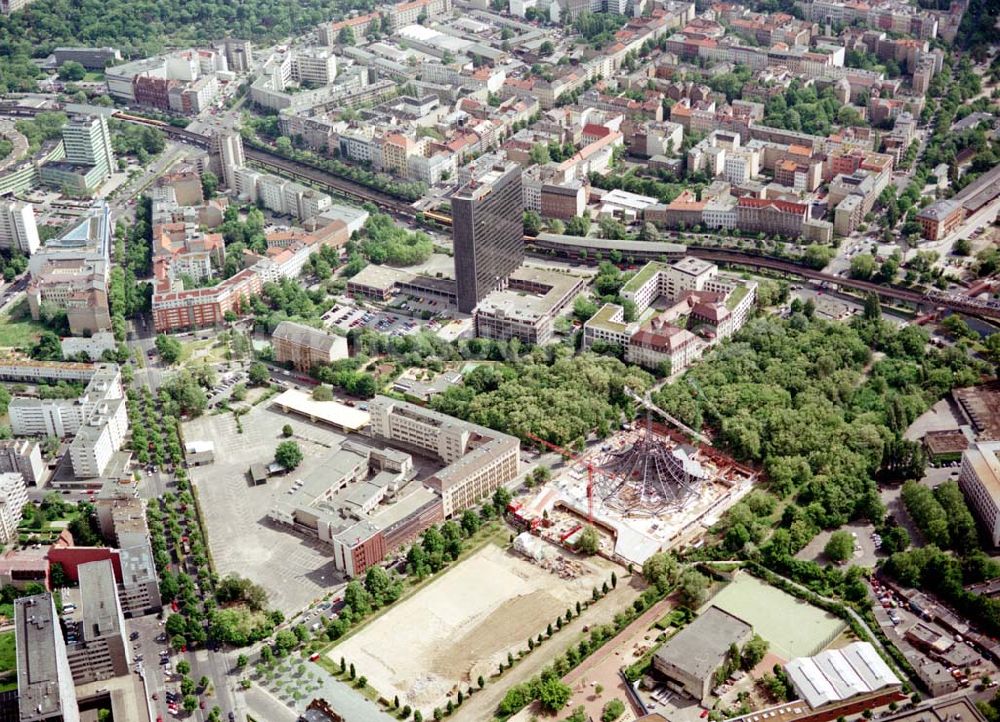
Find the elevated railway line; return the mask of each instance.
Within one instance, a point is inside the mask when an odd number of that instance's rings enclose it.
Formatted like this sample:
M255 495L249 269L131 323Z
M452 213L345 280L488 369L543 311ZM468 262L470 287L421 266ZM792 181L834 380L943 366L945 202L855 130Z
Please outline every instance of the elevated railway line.
M787 260L730 249L688 247L686 253L716 263L770 270L867 293L874 293L883 299L911 304L918 308L940 308L981 317L993 321L1000 321L1000 301L937 291L924 292L861 280L830 275ZM248 160L266 169L271 169L282 175L328 188L331 192L362 202L369 202L395 215L412 218L418 213L411 205L386 193L340 177L316 167L289 160L277 154L258 148L245 148L245 155ZM162 122L117 110L113 116L123 121L156 127L172 137L206 149L209 145L210 137ZM591 249L580 245L580 239L575 239L573 251L588 250L591 259L607 251L615 242L602 241ZM37 108L0 106L0 114L32 116L40 112ZM428 218L448 228L452 224L448 214L432 211L424 214ZM525 241L529 251L540 252L533 244L537 238L526 236ZM623 245L622 250L626 256L630 250ZM553 251L550 243L546 253Z

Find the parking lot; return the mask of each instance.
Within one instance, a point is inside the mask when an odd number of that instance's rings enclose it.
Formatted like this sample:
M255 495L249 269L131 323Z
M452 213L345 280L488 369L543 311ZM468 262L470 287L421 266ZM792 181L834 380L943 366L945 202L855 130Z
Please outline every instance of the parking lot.
M853 522L839 528L850 533L854 536L854 549L851 558L844 564L870 568L875 566L878 560L878 551L881 544L880 538L874 536L874 527L869 523ZM824 530L818 534L795 556L799 559L816 561L822 564L828 563L824 553L824 549L834 530Z
M408 316L370 308L360 308L352 305L338 304L323 316L328 326L334 327L344 332L348 332L353 329L365 327L385 335L398 336L408 334L419 330L424 322Z
M269 521L266 516L274 501L299 478L306 476L320 466L329 453L344 437L331 430L319 427L269 408L258 406L242 418L243 433L239 433L234 417L229 414L207 415L184 425L186 441L211 440L215 445L215 461L211 464L190 469L190 474L197 490L207 529L209 547L220 575L237 573L262 585L268 590L271 604L287 614L293 613L343 584L343 578L335 569L327 547L317 540L303 538ZM252 486L248 480L248 468L251 463L271 463L276 445L283 440L281 427L290 423L305 459L295 472L283 477L271 477L264 485Z

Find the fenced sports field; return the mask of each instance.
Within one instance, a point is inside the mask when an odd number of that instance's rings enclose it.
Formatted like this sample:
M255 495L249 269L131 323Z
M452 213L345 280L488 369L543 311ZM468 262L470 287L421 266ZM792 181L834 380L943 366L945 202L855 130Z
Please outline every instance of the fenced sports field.
M738 574L736 578L711 599L705 606L714 605L744 620L753 627L754 631L770 643L770 651L786 660L796 657L814 655L830 644L847 627L843 621L830 613L811 605L744 572Z

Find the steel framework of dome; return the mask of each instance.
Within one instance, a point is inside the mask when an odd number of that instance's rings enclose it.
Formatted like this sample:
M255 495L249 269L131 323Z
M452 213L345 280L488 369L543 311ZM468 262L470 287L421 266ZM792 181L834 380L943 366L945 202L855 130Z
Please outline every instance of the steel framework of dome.
M636 515L652 515L683 509L697 494L705 474L698 464L685 456L686 452L670 445L664 439L653 432L648 422L634 443L620 449L605 452L595 466L595 497L608 507L620 513Z

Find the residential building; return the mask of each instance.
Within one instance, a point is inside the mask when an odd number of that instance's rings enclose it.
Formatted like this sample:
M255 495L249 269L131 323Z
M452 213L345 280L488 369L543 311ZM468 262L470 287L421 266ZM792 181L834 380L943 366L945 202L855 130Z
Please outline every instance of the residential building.
M46 302L66 311L71 333L79 335L110 329L111 325L107 291L110 266L111 225L109 205L102 201L96 203L85 218L58 238L49 240L32 255L29 261L30 279L26 290L29 308L33 319L38 320L41 316L41 305Z
M959 484L977 518L994 546L1000 545L1000 441L980 441L973 444L963 452L961 467L959 474Z
M17 527L21 520L23 507L28 503L27 491L24 478L20 472L2 472L0 476L0 543L8 544L17 539Z
M80 685L95 681L130 675L130 651L125 636L124 618L118 596L114 570L110 559L80 564L78 568L80 606L70 616L67 626L78 627L78 641L69 645L67 651L69 665L75 684Z
M788 238L795 238L801 235L803 223L809 218L809 208L807 204L779 200L742 197L738 200L737 211L737 227L743 231L753 233L760 232L770 235L778 235Z
M77 432L70 446L69 452L74 474L78 478L95 478L101 476L114 455L121 447L128 430L128 419L124 398L108 400L100 405Z
M474 180L459 189L452 198L455 274L458 292L458 309L464 313L471 313L475 307L489 292L505 286L507 277L522 263L524 257L523 234L523 216L524 208L520 167L513 163L496 166L479 180Z
M311 255L324 245L338 247L346 243L350 236L347 225L343 220L335 219L311 233L293 232L281 232L270 237L280 236L282 240L279 245L271 246L266 256L229 278L212 287L185 290L165 274L157 275L152 303L155 328L159 332L173 331L185 328L209 327L222 324L228 312L241 313L250 297L261 293L265 282L298 276Z
M113 454L120 449L128 428L120 370L117 364L98 364L80 399L42 399L18 396L10 401L9 410L12 429L18 436L54 436L60 438L75 437L70 446L70 455L75 475L79 478L90 478L102 475Z
M65 161L61 163L47 164L41 168L42 181L59 188L68 183L79 185L71 176L82 174L83 192L87 193L95 191L111 174L116 167L107 120L104 115L90 116L73 116L63 128L62 135L65 152Z
M346 358L348 354L347 339L315 328L288 321L281 321L272 333L272 344L277 362L283 364L291 363L294 368L301 371L308 371L318 364L328 364L336 360Z
M243 147L242 138L239 133L230 131L217 131L212 137L212 147L211 154L214 164L217 169L217 175L225 187L232 190L237 190L236 171L245 166L245 156Z
M387 11L390 29L394 32L406 26L416 24L423 16L429 21L436 20L452 11L452 0L414 0L406 2L401 2L390 6Z
M33 206L19 201L0 201L0 248L10 250L16 250L26 255L30 255L38 249L40 243Z
M8 439L0 441L0 473L15 472L21 474L26 484L38 485L44 476L45 466L41 456L41 447L39 441L28 439Z
M587 194L587 187L582 181L574 180L562 185L546 183L541 185L539 196L539 208L541 216L545 218L568 220L568 219L582 214L586 208Z
M161 612L163 606L155 564L149 542L144 540L143 543L133 546L125 546L118 551L121 568L121 580L118 585L117 589L123 616L127 618Z
M73 678L68 661L67 652L52 594L45 593L16 599L14 603L19 722L80 722Z
M965 217L965 210L961 202L954 199L946 199L934 202L918 211L917 220L921 225L923 238L934 241L941 240L953 233L961 224Z
M224 40L224 51L228 66L231 71L239 73L251 71L253 64L253 58L251 41L226 37Z
M369 405L372 433L375 438L433 454L447 465L424 482L441 497L443 515L447 518L473 505L518 476L520 444L517 438L422 407L383 396L377 396Z

